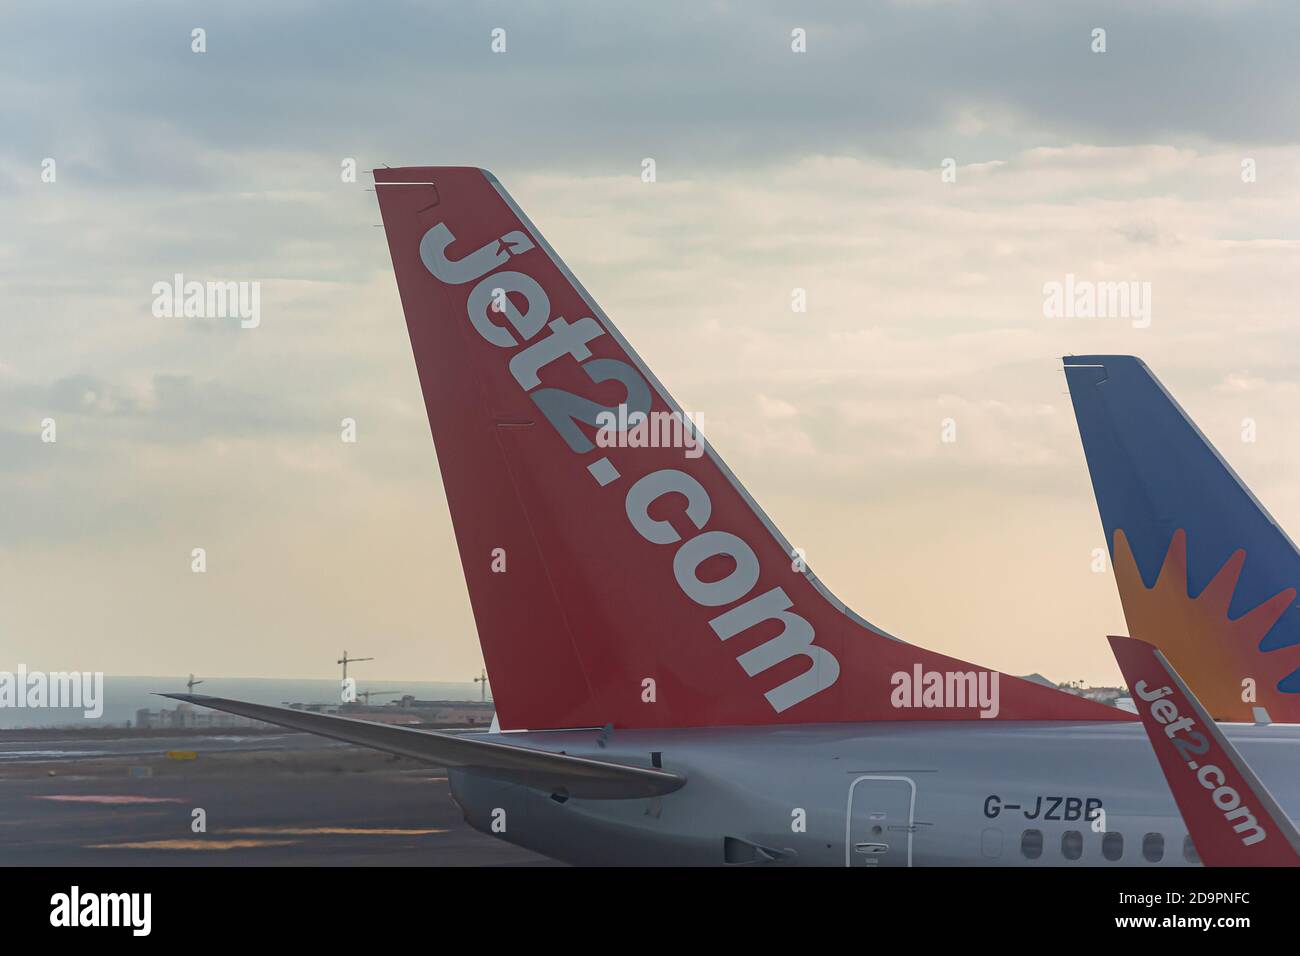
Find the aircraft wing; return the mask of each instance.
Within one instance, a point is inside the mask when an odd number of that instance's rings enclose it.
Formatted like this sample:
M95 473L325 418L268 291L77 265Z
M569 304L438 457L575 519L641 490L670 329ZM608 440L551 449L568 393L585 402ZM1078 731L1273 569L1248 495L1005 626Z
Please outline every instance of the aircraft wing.
M1169 786L1200 857L1207 866L1295 866L1300 863L1300 834L1261 782L1159 650L1151 644L1131 638L1111 636L1109 640Z
M562 790L572 797L592 799L620 799L650 797L671 793L683 786L687 780L679 774L659 769L632 766L463 735L446 734L210 696L186 694L163 694L159 695L449 768L466 768L489 777L548 791Z

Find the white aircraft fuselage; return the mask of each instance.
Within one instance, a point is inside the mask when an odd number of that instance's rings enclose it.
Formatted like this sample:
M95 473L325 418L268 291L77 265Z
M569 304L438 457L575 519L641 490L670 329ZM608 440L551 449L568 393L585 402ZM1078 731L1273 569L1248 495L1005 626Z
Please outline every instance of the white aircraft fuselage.
M862 866L1180 866L1199 865L1185 847L1187 831L1140 724L964 721L704 729L535 732L487 735L486 739L679 772L689 781L677 792L649 799L584 800L491 780L465 768L448 771L453 794L475 829L566 862L590 865L695 865L750 864ZM1225 725L1225 731L1289 815L1300 816L1300 725Z

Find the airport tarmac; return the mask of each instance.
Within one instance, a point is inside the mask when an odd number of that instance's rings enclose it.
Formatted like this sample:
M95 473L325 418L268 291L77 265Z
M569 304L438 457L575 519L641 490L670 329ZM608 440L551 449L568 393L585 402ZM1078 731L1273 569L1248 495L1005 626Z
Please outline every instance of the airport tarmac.
M219 866L224 865L379 866L557 865L552 861L470 829L452 802L444 770L304 735L287 734L241 741L236 734L209 739L113 742L75 740L10 747L0 766L0 866ZM206 833L191 830L194 809L206 811ZM195 751L197 759L179 760L166 757L166 749Z

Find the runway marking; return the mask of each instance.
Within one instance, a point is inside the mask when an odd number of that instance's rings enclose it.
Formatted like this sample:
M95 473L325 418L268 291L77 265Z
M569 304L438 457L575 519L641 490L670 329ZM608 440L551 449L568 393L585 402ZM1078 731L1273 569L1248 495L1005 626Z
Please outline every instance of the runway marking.
M90 844L87 848L100 849L154 849L177 850L224 850L244 848L271 847L294 845L301 842L296 840L268 840L246 839L218 840L173 839L149 841L102 844Z
M104 805L121 805L171 803L179 803L184 802L179 798L154 797L127 795L33 795L34 799Z
M273 834L295 836L322 835L377 835L410 836L436 834L449 832L445 829L366 828L336 827L316 827L308 828L286 827L247 827L245 828L234 828L229 832L245 834Z
M296 845L304 841L292 839L233 838L229 839L174 839L88 845L94 849L219 850ZM339 827L248 827L230 829L231 834L260 835L279 837L296 837L322 835L396 836L417 836L446 833L447 829L371 828Z

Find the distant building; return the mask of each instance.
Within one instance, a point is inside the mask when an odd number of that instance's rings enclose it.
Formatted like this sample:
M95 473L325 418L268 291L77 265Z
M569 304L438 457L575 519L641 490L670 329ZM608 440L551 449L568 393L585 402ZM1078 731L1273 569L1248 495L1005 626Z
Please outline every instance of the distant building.
M1034 673L1021 678L1033 683L1052 688L1071 694L1112 706L1123 706L1118 702L1129 697L1128 689L1121 687L1086 687L1081 682L1061 683L1054 682L1040 674Z
M400 700L385 704L348 703L340 705L337 710L339 714L375 722L402 725L450 725L489 726L495 714L494 702L420 700L411 695L404 695Z
M138 728L157 729L245 729L262 728L270 726L260 721L240 716L211 710L196 711L189 703L179 703L175 709L162 708L156 711L145 708L137 709L134 726Z

